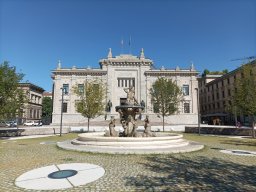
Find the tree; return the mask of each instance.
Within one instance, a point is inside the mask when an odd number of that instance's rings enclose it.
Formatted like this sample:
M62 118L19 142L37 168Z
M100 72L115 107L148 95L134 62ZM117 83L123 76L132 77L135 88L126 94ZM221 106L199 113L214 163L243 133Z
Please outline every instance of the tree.
M43 120L45 124L49 124L51 122L52 110L53 106L52 99L49 97L44 97L42 100L42 120Z
M256 63L254 60L254 64L252 63L246 64L242 66L240 71L241 75L241 77L236 80L235 84L235 88L233 91L233 95L234 104L239 111L244 115L248 115L251 120L252 132L252 137L255 138L255 134L254 129L255 121L254 117L256 114L256 69L255 65Z
M77 112L81 113L84 117L86 117L88 121L87 126L88 124L88 131L89 133L89 129L90 119L92 119L103 114L104 109L105 105L104 98L105 100L105 89L102 82L94 81L90 81L92 82L86 82L83 84L76 85L73 89L74 93L79 97L79 101L77 101L75 105L76 107Z
M19 84L19 83L23 78L24 75L21 73L17 73L15 67L11 67L7 61L4 61L0 66L0 119L12 119L18 117L16 116L21 116L21 109L23 108L25 101L26 103L26 98L24 93L23 90L18 88Z
M159 113L163 118L163 132L164 130L164 120L165 116L168 116L173 114L177 112L178 110L178 106L182 98L182 93L181 89L177 86L175 82L174 83L171 79L163 78L158 78L158 80L153 84L151 89L150 92L152 99L154 110L154 111Z
M202 75L203 76L205 76L211 72L207 69L205 69Z

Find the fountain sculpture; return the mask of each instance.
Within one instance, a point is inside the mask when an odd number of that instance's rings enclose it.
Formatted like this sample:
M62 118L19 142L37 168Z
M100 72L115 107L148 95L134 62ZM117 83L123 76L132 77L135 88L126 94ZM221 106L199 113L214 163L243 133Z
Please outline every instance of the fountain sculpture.
M116 110L120 116L120 122L123 128L123 131L118 132L115 128L115 119L112 115L109 125L109 130L106 131L105 134L101 132L87 133L78 134L78 138L71 141L58 142L57 145L62 148L69 150L102 153L111 153L128 154L132 153L141 154L164 153L176 153L194 151L202 149L204 146L198 143L189 141L182 139L183 135L174 133L158 133L152 132L149 120L149 116L146 116L144 123L144 132L138 132L137 130L138 126L136 117L140 116L143 110L145 105L140 105L136 99L135 94L134 87L130 87L123 90L127 93L127 100L124 105L116 106Z
M116 106L116 111L119 113L120 117L120 122L122 126L124 131L119 133L115 129L115 120L113 116L111 118L109 125L109 131L106 131L105 136L118 137L148 137L155 136L155 134L151 132L151 129L148 116L146 116L145 123L144 127L145 129L143 133L138 133L137 130L138 126L136 117L141 116L142 111L144 110L144 106L140 105L135 97L135 91L133 86L124 89L124 90L127 94L127 100L125 104L124 105Z

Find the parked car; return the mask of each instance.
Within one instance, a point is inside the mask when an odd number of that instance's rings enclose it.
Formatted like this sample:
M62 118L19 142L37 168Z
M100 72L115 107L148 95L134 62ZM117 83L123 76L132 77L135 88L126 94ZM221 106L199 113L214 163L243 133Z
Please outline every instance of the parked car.
M22 125L27 126L35 126L37 124L33 121L27 121Z
M10 127L17 127L17 122L15 121L6 121L7 126Z
M4 121L0 121L0 127L8 127L7 123Z
M37 121L36 123L35 121L35 126L42 126L42 124L43 126L42 121Z

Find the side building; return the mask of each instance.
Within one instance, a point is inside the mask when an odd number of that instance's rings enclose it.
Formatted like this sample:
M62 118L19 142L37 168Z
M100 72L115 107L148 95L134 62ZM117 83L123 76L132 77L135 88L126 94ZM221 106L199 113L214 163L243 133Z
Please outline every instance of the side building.
M115 111L115 106L121 105L127 100L125 91L123 89L133 85L135 89L135 96L139 103L145 103L144 115L146 114L150 116L151 121L161 121L161 119L153 110L153 104L151 101L150 89L155 81L160 77L165 77L173 80L182 88L184 97L183 101L180 104L178 113L174 115L167 117L165 121L175 124L197 124L197 94L195 90L198 86L197 76L199 72L195 70L193 65L193 63L189 69L181 69L177 67L174 69L166 69L163 67L160 69L153 69L153 62L151 59L145 58L143 48L141 51L140 56L136 56L128 54L122 54L113 58L111 48L109 51L107 58L99 60L100 68L96 69L86 68L77 68L74 66L71 68L62 68L59 62L57 69L52 71L53 87L53 109L52 124L60 124L61 108L61 96L62 92L61 88L65 89L65 93L63 99L63 123L66 125L77 125L86 123L86 119L76 112L75 105L77 98L72 91L72 87L82 85L85 81L89 81L95 79L100 80L106 85L106 105L109 101L113 104L109 111L102 116L95 119L97 121L103 121L106 114L108 119L111 116L115 116L115 118L119 118L119 114Z
M22 89L27 97L27 102L26 102L24 107L22 110L22 115L19 119L19 124L22 124L29 120L36 121L41 119L42 113L42 100L44 89L38 86L31 83L19 83L19 88Z
M199 86L199 95L200 111L202 119L202 122L205 122L209 124L232 125L236 125L237 120L243 124L243 125L247 125L249 122L248 116L240 115L234 111L230 111L230 107L233 103L232 97L235 89L235 82L237 78L241 78L242 74L241 73L241 67L240 67L226 74L222 75L212 75L208 74L198 78ZM255 68L255 61L254 61L252 63Z

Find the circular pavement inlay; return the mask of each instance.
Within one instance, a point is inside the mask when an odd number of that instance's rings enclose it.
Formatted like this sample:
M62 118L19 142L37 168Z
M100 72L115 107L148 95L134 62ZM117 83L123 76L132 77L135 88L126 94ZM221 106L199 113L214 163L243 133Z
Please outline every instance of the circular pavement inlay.
M61 171L57 171L49 174L48 177L52 179L61 179L71 177L77 174L78 172L75 170L59 170Z
M15 184L19 187L27 189L42 190L46 190L63 189L75 187L80 185L84 185L88 183L92 182L98 179L104 175L105 171L103 168L97 165L84 163L69 163L71 164L66 164L52 165L32 170L25 173L20 176L15 180Z
M247 156L256 156L256 151L252 151L240 150L231 150L227 149L225 150L220 150L220 152L228 154L236 155Z

